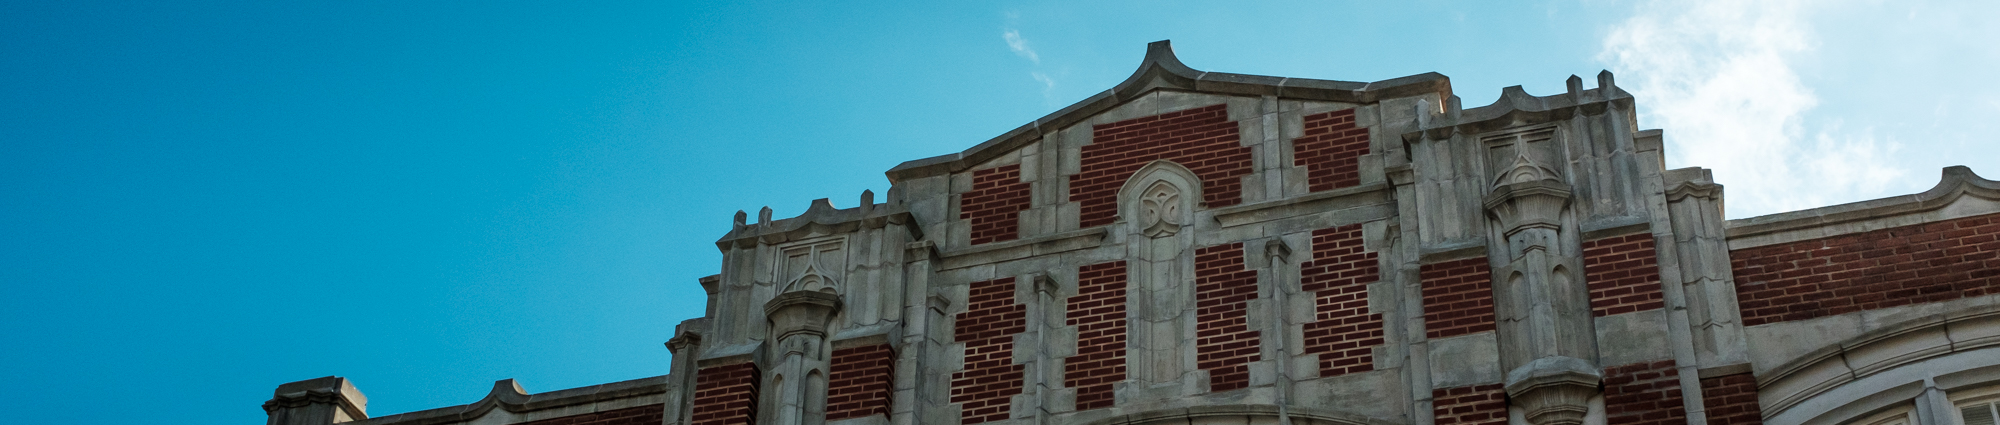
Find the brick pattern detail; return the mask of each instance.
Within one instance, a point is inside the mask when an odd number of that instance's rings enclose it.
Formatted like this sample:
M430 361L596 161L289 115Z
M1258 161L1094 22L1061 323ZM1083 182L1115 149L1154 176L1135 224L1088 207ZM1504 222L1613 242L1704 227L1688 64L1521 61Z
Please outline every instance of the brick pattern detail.
M1028 209L1031 203L1030 184L1021 181L1020 165L1008 165L973 171L973 190L962 194L960 200L961 219L971 220L970 244L975 245L1017 239L1019 235L1019 211Z
M1686 418L1678 376L1678 372L1672 360L1611 367L1605 370L1603 385L1607 423L1625 425L1657 425L1686 424Z
M1327 377L1373 370L1373 347L1385 344L1381 315L1369 312L1366 286L1379 280L1379 266L1376 253L1364 251L1361 224L1316 230L1312 235L1312 261L1301 264L1301 290L1315 293L1317 318L1303 327L1306 352L1319 354L1320 376Z
M1127 316L1126 311L1127 287L1127 267L1123 260L1080 267L1078 280L1079 294L1069 298L1067 308L1067 325L1077 327L1077 343L1076 354L1065 361L1065 387L1076 389L1076 410L1081 411L1113 407L1113 384L1126 379Z
M1761 425L1761 409L1758 404L1756 379L1751 374L1745 373L1701 379L1703 402L1707 423L1713 425Z
M749 425L756 424L760 376L759 370L754 363L745 362L732 365L705 367L697 372L695 393L692 411L691 425Z
M1080 203L1079 227L1086 228L1113 223L1117 217L1116 194L1135 171L1154 160L1167 159L1186 167L1202 180L1204 203L1209 208L1241 203L1241 177L1252 173L1252 149L1240 145L1237 123L1228 120L1226 104L1194 109L1094 126L1092 143L1081 148L1080 174L1071 175L1069 200Z
M1731 251L1731 258L1742 317L1746 326L1808 319L1860 311L2000 293L2000 231L2000 213Z
M664 415L664 404L647 405L578 415L523 422L516 425L651 425L660 423Z
M1663 295L1655 247L1655 238L1650 234L1642 233L1632 235L1591 240L1583 243L1586 278L1593 314L1597 317L1663 308Z
M1195 279L1197 318L1197 367L1210 372L1210 391L1218 392L1244 388L1249 385L1249 364L1260 357L1260 333L1247 327L1248 300L1257 297L1257 272L1246 267L1243 246L1240 242L1198 249L1195 253Z
M890 406L896 356L892 347L886 344L836 349L832 355L829 383L826 419L831 420L865 417L873 415L887 415L890 411Z
M962 425L1008 419L1010 412L1010 397L1021 393L1023 385L1023 365L1013 364L1013 336L1025 331L1025 307L1015 301L1015 281L1012 277L971 283L966 311L956 315L955 341L964 344L964 368L952 376L951 403L960 404Z
M1495 316L1490 267L1487 258L1481 257L1423 265L1420 269L1428 338L1439 338L1487 331L1495 329Z
M1295 166L1306 167L1309 191L1315 192L1360 185L1359 158L1369 152L1368 129L1356 126L1354 108L1303 117L1303 136L1293 141Z
M1502 383L1470 386L1434 389L1432 394L1435 425L1503 424L1508 422L1507 404Z

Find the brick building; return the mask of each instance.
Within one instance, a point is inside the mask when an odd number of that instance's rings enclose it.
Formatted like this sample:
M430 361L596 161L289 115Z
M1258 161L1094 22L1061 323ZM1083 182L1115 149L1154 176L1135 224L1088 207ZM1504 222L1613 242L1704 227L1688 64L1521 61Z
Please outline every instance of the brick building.
M1130 80L960 153L911 161L886 171L894 186L881 202L866 192L854 208L838 209L822 198L797 218L738 217L716 245L725 258L718 274L699 280L709 297L706 314L676 327L670 375L532 395L506 380L473 404L370 418L359 390L335 377L284 384L264 407L272 425L588 424L1099 425L1280 424L1284 425L1611 424L1993 424L2000 375L2000 185L1955 166L1924 193L1737 220L1723 220L1723 188L1701 168L1663 169L1662 131L1637 128L1634 99L1603 72L1591 88L1572 76L1564 93L1536 97L1512 86L1492 105L1463 109L1444 75L1428 74L1364 83L1202 72L1185 66L1159 41Z

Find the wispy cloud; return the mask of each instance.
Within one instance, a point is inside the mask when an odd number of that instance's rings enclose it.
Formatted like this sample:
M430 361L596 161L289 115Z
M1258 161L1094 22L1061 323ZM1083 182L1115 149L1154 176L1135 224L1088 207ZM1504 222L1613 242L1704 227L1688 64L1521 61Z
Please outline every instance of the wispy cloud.
M1640 98L1641 119L1646 127L1666 129L1670 167L1701 166L1714 169L1718 180L1729 187L1729 217L1743 217L1826 205L1836 201L1851 201L1857 195L1880 195L1888 181L1907 175L1907 171L1880 160L1901 146L1895 139L1877 139L1870 128L1848 133L1837 122L1809 128L1805 115L1820 103L1812 88L1802 83L1794 67L1817 43L1801 3L1794 1L1752 2L1706 0L1694 2L1655 2L1639 7L1635 16L1617 25L1606 40L1598 58L1618 69L1630 70L1624 84Z
M1009 47L1014 53L1023 57L1037 64L1040 63L1039 56L1027 43L1020 35L1018 30L1012 29L1006 29L1003 33L1003 38Z
M1030 71L1030 77L1041 84L1044 102L1050 106L1055 106L1055 91L1056 81L1046 73L1040 70L1041 64L1039 56L1036 52L1020 34L1019 30L1012 28L1004 28L1002 35L1003 39L1012 52L1030 61L1035 69ZM1008 20L1015 20L1019 18L1018 14L1008 13Z

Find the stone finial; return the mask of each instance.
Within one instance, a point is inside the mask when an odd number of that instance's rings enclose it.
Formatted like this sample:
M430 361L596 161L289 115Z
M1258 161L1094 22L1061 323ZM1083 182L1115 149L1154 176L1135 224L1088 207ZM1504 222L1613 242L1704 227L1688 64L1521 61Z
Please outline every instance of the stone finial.
M1607 70L1603 70L1598 74L1597 78L1599 86L1597 87L1603 92L1603 97L1608 99L1616 86L1615 85L1614 74Z
M1579 76L1571 75L1566 81L1566 87L1568 95L1575 101L1578 103L1582 103L1582 96L1583 84L1582 80Z
M862 216L867 216L872 210L875 204L875 194L870 190L864 190L860 196L858 208L859 208Z
M761 227L767 227L771 224L773 211L770 207L766 206L760 209L758 216L758 225Z
M740 229L746 226L747 222L747 213L739 209L735 214L733 218L732 229Z
M334 376L319 378L282 384L274 392L274 397L262 405L268 416L267 425L325 425L367 419L366 410L367 398L345 378Z
M669 340L665 343L666 347L675 355L692 354L685 351L689 348L696 347L700 345L702 338L698 333L690 332L685 332Z

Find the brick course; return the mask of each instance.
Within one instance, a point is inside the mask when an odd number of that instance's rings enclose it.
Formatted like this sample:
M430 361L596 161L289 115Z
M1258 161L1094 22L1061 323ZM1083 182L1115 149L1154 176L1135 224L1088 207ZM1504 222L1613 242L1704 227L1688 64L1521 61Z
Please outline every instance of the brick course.
M1508 420L1507 404L1502 384L1481 385L1434 389L1432 394L1435 425L1505 424Z
M584 414L519 423L518 425L648 425L658 424L664 416L664 403L648 405Z
M878 414L885 415L889 414L896 356L892 347L886 344L878 344L834 350L832 355L829 381L826 419L831 420L865 417Z
M1730 255L1743 322L1746 326L1800 320L1868 310L2000 293L2000 238L2000 215L1986 215L1803 241L1735 250Z
M1301 264L1301 290L1314 293L1316 304L1316 321L1304 325L1305 352L1319 354L1320 376L1327 377L1373 370L1373 347L1383 345L1384 339L1381 315L1369 312L1366 286L1379 280L1379 266L1376 253L1364 251L1361 224L1316 230L1312 235L1312 261Z
M691 415L691 425L756 425L756 414L761 376L758 367L750 361L737 364L707 367L699 369L696 379L696 387Z
M1707 423L1713 425L1761 425L1761 409L1758 404L1756 379L1751 374L1743 373L1701 379L1703 402Z
M1017 239L1019 235L1019 211L1028 209L1031 203L1031 184L1021 181L1020 165L1007 165L973 171L973 190L960 196L960 219L971 220L970 244L975 245Z
M1625 425L1655 425L1686 424L1686 417L1677 370L1672 360L1609 367L1604 370L1603 386L1607 423Z
M1248 301L1257 297L1257 272L1245 266L1243 246L1240 242L1197 249L1195 253L1195 279L1197 318L1197 367L1210 372L1210 391L1217 392L1244 388L1249 385L1249 363L1260 358L1260 333L1247 327Z
M1124 260L1083 266L1079 270L1078 285L1079 293L1067 301L1067 325L1077 327L1076 354L1065 361L1065 387L1076 389L1076 409L1080 411L1113 407L1113 384L1126 379L1126 367L1127 317L1126 313L1127 269Z
M1303 136L1293 141L1295 166L1306 167L1309 191L1315 192L1344 187L1356 186L1360 183L1359 158L1369 152L1368 129L1357 126L1353 109L1303 116Z
M1010 412L1010 397L1021 393L1023 385L1023 365L1013 364L1013 336L1025 331L1025 307L1015 301L1015 279L1011 277L971 283L967 301L967 310L955 316L955 341L964 344L964 368L952 376L951 403L960 404L962 424L969 424L1008 419Z
M1210 208L1241 203L1241 177L1252 173L1251 149L1240 145L1237 123L1228 120L1226 105L1214 105L1171 113L1093 126L1092 143L1081 148L1081 172L1070 177L1070 201L1080 203L1079 227L1086 228L1110 224L1117 219L1116 194L1135 171L1154 160L1166 159L1186 167L1202 180L1203 203Z
M1428 338L1441 338L1493 330L1495 326L1494 304L1490 268L1487 258L1481 257L1423 265L1420 269Z
M1655 238L1650 234L1641 234L1595 239L1583 243L1587 287L1590 294L1593 315L1597 317L1663 308L1663 297L1655 247Z

